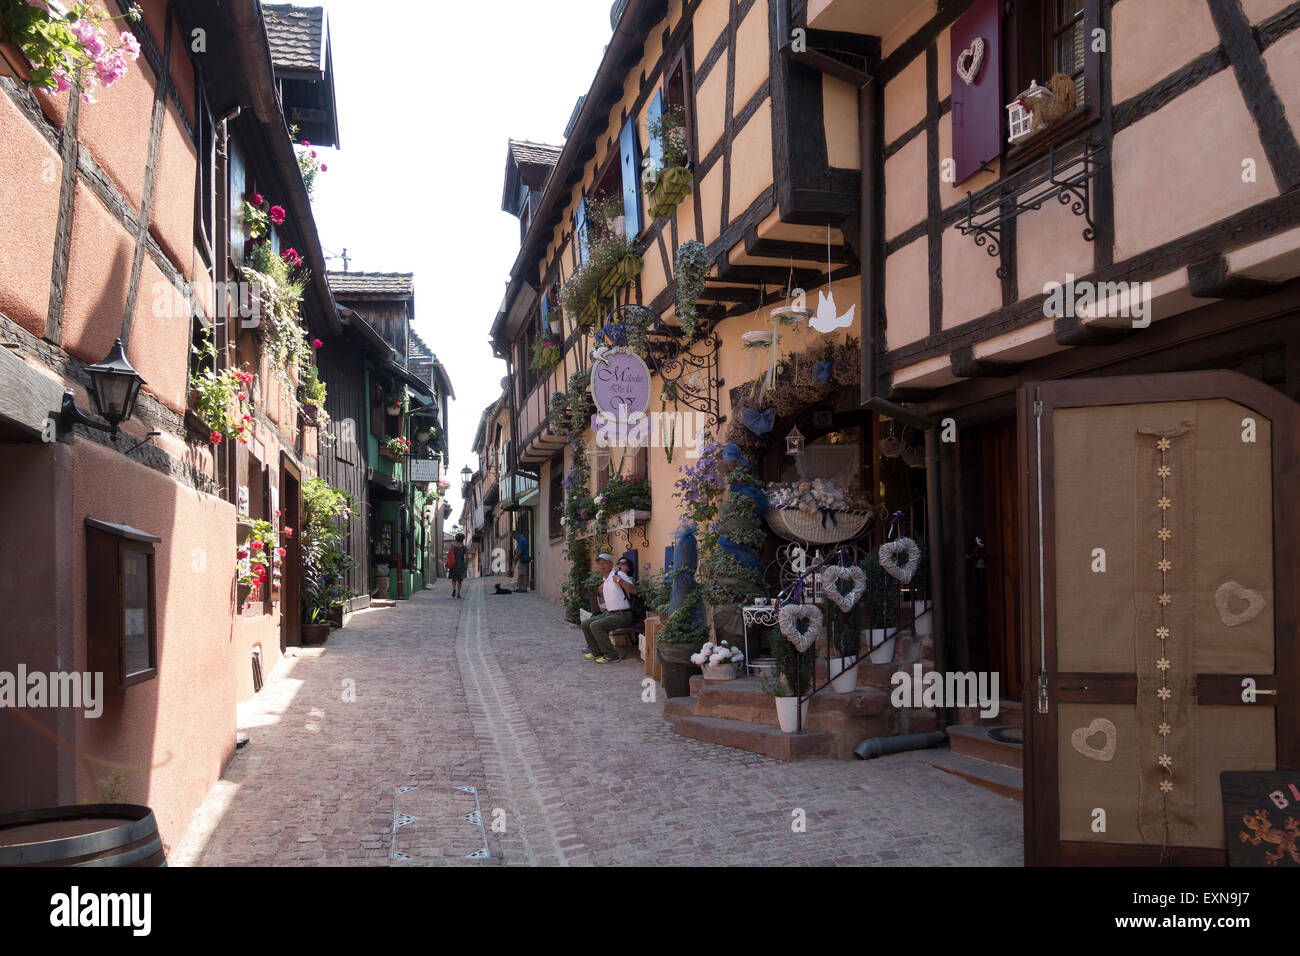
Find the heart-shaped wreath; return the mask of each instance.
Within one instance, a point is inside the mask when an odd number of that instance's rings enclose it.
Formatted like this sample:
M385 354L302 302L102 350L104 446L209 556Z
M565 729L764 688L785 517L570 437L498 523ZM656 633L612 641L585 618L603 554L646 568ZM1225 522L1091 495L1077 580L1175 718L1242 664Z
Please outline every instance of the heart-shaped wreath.
M979 73L983 64L986 44L983 37L975 36L972 41L970 46L957 55L955 67L957 74L967 86L972 85Z
M812 604L787 604L781 608L778 617L780 632L801 652L805 651L824 635L824 618L820 608Z
M853 565L847 567L833 565L821 571L820 575L824 593L841 611L847 614L856 604L865 592L866 584L866 576L860 567ZM846 591L842 588L845 581L852 586Z
M878 552L879 561L883 570L904 584L909 584L919 566L921 555L919 547L914 539L903 537L896 540L888 541L881 545ZM898 560L900 555L906 555L906 563L900 564Z

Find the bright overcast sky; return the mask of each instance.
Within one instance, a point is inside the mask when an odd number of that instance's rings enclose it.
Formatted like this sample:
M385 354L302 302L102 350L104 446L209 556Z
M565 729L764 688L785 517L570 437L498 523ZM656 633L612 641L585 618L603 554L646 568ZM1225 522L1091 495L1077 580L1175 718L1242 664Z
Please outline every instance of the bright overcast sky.
M415 328L445 366L457 396L450 409L449 499L460 516L459 471L477 464L470 447L483 409L498 398L506 364L492 357L488 336L519 246L518 221L500 210L508 137L559 144L577 98L588 90L610 35L611 0L486 0L465 8L442 0L327 0L342 149L319 151L330 169L317 180L314 211L327 256L348 252L350 270L414 272L416 293ZM332 259L329 269L343 269L342 259Z

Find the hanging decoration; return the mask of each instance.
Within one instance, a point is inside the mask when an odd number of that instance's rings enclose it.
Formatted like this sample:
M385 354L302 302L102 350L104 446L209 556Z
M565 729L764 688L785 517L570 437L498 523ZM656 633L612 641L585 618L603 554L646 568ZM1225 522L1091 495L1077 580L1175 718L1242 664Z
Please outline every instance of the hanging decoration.
M820 572L820 576L823 592L844 614L849 613L865 593L867 582L865 572L855 564L845 566L833 565L827 567Z
M802 653L813 646L825 633L823 612L816 604L788 604L781 608L778 614L779 628L783 636Z
M1070 740L1072 748L1081 755L1089 759L1101 762L1110 762L1115 755L1117 744L1117 728L1113 722L1104 718L1093 719L1088 726L1074 729L1071 734ZM1098 734L1104 735L1105 741L1101 748L1092 747L1087 740Z
M1266 603L1264 595L1257 590L1247 588L1235 581L1229 581L1219 586L1215 593L1215 607L1222 622L1228 627L1236 627L1251 621L1261 613ZM1229 609L1229 602L1233 599L1247 602L1247 607L1242 611L1233 613Z
M776 418L776 411L774 407L770 407L761 412L754 409L744 409L742 416L745 427L755 435L760 436L771 432L774 427Z
M891 516L888 540L879 547L878 559L882 569L903 584L909 584L919 567L921 556L920 548L914 539L900 535L906 515L900 511ZM899 560L900 556L906 556L906 560L900 565Z
M786 454L793 457L804 455L805 445L805 438L795 425L786 436Z
M840 314L835 304L833 291L828 295L820 290L816 316L810 322L810 327L823 334L828 334L838 329L850 326L855 318L856 305L850 306L847 312ZM830 225L827 229L827 283L829 289L832 278L831 245Z
M882 457L890 459L899 457L902 450L902 442L895 436L894 429L894 422L891 418L888 422L888 434L879 441L879 450Z
M957 73L965 85L970 86L974 84L982 68L985 54L986 42L983 37L977 36L972 39L970 46L960 52L956 58L955 67Z

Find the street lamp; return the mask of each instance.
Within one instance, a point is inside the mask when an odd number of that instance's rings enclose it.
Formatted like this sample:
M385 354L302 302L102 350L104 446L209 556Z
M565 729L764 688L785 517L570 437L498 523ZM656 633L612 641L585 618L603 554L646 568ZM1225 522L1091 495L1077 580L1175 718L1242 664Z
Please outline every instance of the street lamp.
M466 466L462 468L461 474L463 483L469 483L473 476L473 473L469 467Z
M97 423L76 406L74 390L65 390L61 411L65 428L70 429L75 423L106 431L115 439L119 424L132 416L140 387L145 381L126 359L122 342L118 337L106 358L86 368L90 381L88 391L97 413L108 425Z

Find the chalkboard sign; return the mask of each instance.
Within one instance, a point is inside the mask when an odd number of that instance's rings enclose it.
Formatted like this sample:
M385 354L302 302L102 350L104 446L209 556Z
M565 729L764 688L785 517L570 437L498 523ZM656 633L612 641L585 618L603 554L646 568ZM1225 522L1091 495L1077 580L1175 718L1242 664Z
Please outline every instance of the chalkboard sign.
M1225 821L1225 837L1230 867L1300 867L1300 771L1227 771L1220 774Z

